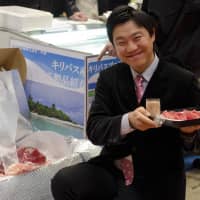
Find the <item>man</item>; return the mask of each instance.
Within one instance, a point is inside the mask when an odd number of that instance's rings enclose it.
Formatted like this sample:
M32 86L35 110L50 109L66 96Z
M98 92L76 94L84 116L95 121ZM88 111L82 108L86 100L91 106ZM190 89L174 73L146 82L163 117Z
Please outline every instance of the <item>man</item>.
M67 17L72 20L79 21L87 21L88 19L87 15L79 10L79 9L75 4L75 0L53 0L53 2L52 11L51 11L54 15L56 17L60 16L63 12L66 13Z
M158 49L159 55L172 62L177 63L182 67L186 68L190 70L195 73L197 77L200 77L200 58L199 60L200 42L199 38L200 32L200 26L199 22L200 14L200 0L175 0L177 1L170 0L166 1L154 0L143 0L142 9L143 10L152 16L157 20L158 25L156 41L156 45ZM104 47L98 58L100 59L106 54L115 56L115 52L110 43Z
M135 11L132 7L126 6L115 8L107 21L107 29L109 40L113 45L118 56L121 62L101 72L97 84L95 92L95 98L90 111L87 126L87 133L88 137L94 144L104 146L100 155L86 162L60 170L55 176L52 181L52 194L56 200L103 200L171 200L185 200L185 178L183 156L183 137L194 137L200 125L178 128L164 126L160 126L153 120L151 120L150 114L145 108L145 100L149 98L159 98L161 103L161 110L171 110L197 106L200 101L200 90L194 75L175 64L170 63L158 58L154 50L155 33L156 27L153 18L141 11ZM127 165L131 163L132 168L129 172L130 177L125 174L122 166L125 160ZM142 83L136 85L138 77L142 78ZM141 89L143 85L144 90L141 98Z
M200 32L200 26L199 22L200 14L200 0L175 0L177 1L170 0L166 1L152 0L143 0L142 9L153 16L157 19L159 28L157 34L157 40L156 42L161 56L166 58L171 61L178 63L182 65L182 67L187 68L195 73L199 78L200 74L200 58L199 60L200 42L199 38Z
M98 9L99 15L101 15L105 12L107 11L111 11L116 7L122 5L129 5L127 4L131 1L129 0L98 0Z
M54 16L55 17L57 17L64 13L66 13L67 17L72 20L79 21L87 21L88 19L85 13L81 12L75 4L75 0L40 0L42 1L37 0L33 0L29 1L25 0L0 0L0 6L16 5L21 6L32 8L36 9L43 10L51 12Z

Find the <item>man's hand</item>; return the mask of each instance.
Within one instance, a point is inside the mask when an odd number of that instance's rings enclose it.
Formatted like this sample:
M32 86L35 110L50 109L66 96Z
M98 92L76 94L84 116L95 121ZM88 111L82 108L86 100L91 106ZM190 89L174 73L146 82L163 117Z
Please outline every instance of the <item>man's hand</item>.
M152 128L156 128L159 126L154 121L149 118L150 114L144 107L139 107L133 111L128 113L128 117L130 126L134 128L135 129L142 131L148 130L148 129Z
M86 16L87 15L82 12L76 12L68 18L71 20L78 21L87 21L88 19L88 17Z
M102 59L102 57L106 55L113 56L117 56L114 48L112 44L113 43L108 42L110 43L107 43L100 53L97 59L98 61Z

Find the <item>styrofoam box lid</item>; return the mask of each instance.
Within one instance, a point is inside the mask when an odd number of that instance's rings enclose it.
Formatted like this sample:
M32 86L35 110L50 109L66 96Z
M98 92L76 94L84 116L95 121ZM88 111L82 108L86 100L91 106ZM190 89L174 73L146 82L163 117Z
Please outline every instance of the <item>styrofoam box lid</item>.
M16 30L22 32L35 30L49 28L47 27L51 27L53 18L53 15L49 12L39 10L35 9L28 8L20 6L0 6L0 26L3 27Z

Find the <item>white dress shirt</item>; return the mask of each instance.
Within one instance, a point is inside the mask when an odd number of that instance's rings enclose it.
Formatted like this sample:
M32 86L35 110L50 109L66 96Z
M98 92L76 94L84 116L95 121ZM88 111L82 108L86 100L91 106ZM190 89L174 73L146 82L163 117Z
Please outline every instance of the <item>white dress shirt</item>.
M159 59L156 54L155 57L153 61L149 67L141 74L139 75L142 75L144 79L143 85L144 87L144 92L152 76L158 65ZM128 118L128 113L127 113L122 116L121 125L121 135L125 135L128 134L128 133L133 131L134 129L130 126ZM135 81L135 79L138 74L132 67L130 67L133 78Z

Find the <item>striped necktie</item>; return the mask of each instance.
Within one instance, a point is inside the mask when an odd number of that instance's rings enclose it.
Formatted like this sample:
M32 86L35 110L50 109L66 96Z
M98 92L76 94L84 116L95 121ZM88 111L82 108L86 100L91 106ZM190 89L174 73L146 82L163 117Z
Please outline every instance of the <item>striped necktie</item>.
M123 158L119 160L119 164L118 167L122 170L124 177L125 181L125 185L127 185L127 186L131 184L132 184L134 177L134 169L133 165L132 156L130 155L128 156Z
M124 176L125 181L125 185L129 185L132 184L134 177L134 169L132 157L131 155L128 156L119 160L119 167L122 171ZM139 75L137 75L135 81L135 85L136 93L138 102L139 104L141 100L144 92L144 88L143 84L144 80L143 76Z
M141 100L144 92L144 87L143 82L144 84L144 79L142 75L137 75L135 79L135 84L136 88L135 86L136 92L138 102L139 104Z

